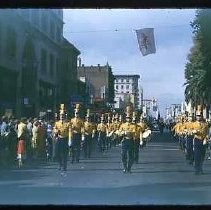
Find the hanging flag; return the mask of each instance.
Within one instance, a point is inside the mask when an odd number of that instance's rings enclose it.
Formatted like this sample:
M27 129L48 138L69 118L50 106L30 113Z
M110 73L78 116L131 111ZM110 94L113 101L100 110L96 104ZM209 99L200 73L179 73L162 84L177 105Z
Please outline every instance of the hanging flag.
M137 30L136 31L137 37L139 45L140 50L143 56L145 56L149 54L156 53L155 41L154 36L154 28L145 28Z

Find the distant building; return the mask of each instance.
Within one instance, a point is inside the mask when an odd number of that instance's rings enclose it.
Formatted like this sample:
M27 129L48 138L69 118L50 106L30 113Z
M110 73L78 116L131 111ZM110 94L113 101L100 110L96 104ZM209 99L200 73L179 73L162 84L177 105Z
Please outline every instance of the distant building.
M138 109L140 106L139 93L139 83L140 75L116 75L114 76L115 80L114 86L115 92L115 103L114 107L117 108L126 108L124 107L128 104L130 104L136 109Z
M81 61L79 59L78 74L78 78L84 79L82 80L86 81L86 83L88 90L90 98L90 103L100 103L106 105L113 104L114 100L114 79L113 75L112 70L108 63L104 66L99 65L95 66L87 66L81 65Z

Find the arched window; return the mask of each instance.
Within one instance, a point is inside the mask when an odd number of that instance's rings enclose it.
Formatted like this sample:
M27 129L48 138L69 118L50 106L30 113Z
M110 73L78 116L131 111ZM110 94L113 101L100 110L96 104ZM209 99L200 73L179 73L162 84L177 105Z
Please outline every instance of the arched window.
M14 29L8 27L7 30L6 46L6 54L10 57L15 57L16 55L16 33Z

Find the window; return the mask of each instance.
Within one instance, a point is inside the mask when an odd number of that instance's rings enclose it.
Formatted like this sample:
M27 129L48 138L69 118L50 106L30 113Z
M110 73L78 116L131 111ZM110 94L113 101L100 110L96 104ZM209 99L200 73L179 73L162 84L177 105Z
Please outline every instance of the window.
M57 40L59 43L61 34L60 32L60 28L58 27L57 27Z
M59 60L60 59L56 58L56 74L60 73L59 72Z
M52 88L48 88L48 96L52 96L53 95L53 91Z
M123 87L125 86L121 85L121 89L125 88Z
M123 78L122 80L121 78L121 82L124 82Z
M128 77L126 80L127 84L129 81Z
M48 73L50 73L50 77L53 77L54 73L54 58L53 54L50 54L50 60L49 58L50 66L49 64L50 68L50 72Z
M7 28L7 34L6 49L6 54L11 57L15 57L16 53L16 35L15 31L11 28Z
M47 53L45 49L41 49L41 72L45 74L46 74L47 70Z
M116 89L118 89L118 85L116 85Z
M50 24L50 35L54 40L55 36L55 25L53 21L51 19Z
M129 89L129 85L126 85L126 89Z

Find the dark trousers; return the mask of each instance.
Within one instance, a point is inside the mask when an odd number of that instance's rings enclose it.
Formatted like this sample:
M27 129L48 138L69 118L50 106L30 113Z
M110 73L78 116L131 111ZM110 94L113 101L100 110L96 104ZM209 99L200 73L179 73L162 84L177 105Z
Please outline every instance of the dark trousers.
M135 139L137 140L134 142L134 160L137 164L139 160L139 154L140 140Z
M63 166L64 171L65 170L67 169L67 165L68 149L68 139L67 137L65 138L58 138L57 143L57 154L60 170Z
M93 144L92 139L92 135L85 135L85 138L83 142L83 147L84 157L86 158L91 156L92 148L92 142Z
M105 151L106 145L106 133L100 132L99 131L98 140L98 144L100 153L101 152Z
M81 134L79 133L75 134L75 132L72 137L72 146L71 144L72 152L72 162L77 161L75 162L79 162L80 155L81 143Z
M189 160L189 163L192 164L194 160L193 145L193 137L189 136L187 136L186 141L186 149L187 147L186 159Z
M130 171L133 163L134 157L134 141L131 139L123 139L122 142L122 161L124 169L128 170L129 171Z
M112 141L113 145L113 146L117 146L118 143L119 145L119 137L115 134Z
M186 140L183 136L179 136L179 141L180 149L183 151L185 151L186 144Z
M195 170L195 172L202 172L203 170L203 168L202 167L205 154L206 149L205 148L203 144L203 141L199 139L195 138L194 141L194 158L195 166L194 164Z
M112 148L111 147L112 141L111 137L106 137L106 149Z

